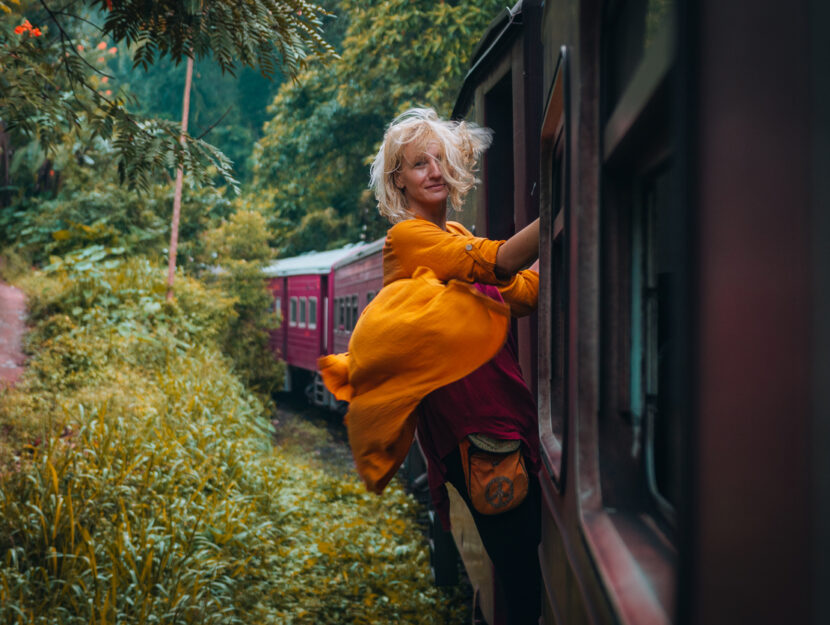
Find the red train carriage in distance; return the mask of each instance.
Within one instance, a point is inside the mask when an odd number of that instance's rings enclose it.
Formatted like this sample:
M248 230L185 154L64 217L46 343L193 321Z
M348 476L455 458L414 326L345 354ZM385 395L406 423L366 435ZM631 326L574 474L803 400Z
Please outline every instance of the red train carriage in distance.
M365 306L380 289L382 282L380 250L383 244L383 238L369 244L352 244L333 250L309 253L276 261L264 269L274 300L274 311L283 322L272 336L272 348L286 362L286 376L283 387L287 391L300 390L305 392L311 402L322 407L336 408L336 401L325 388L316 369L317 359L322 355L347 351L349 337L359 315Z

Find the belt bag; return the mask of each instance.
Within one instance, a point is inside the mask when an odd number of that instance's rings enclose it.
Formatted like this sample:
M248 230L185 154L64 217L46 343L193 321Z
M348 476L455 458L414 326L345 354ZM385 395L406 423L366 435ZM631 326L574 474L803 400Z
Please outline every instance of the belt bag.
M479 434L472 434L462 440L459 446L467 490L473 506L480 514L493 515L509 511L519 505L528 493L528 476L519 441L496 440Z

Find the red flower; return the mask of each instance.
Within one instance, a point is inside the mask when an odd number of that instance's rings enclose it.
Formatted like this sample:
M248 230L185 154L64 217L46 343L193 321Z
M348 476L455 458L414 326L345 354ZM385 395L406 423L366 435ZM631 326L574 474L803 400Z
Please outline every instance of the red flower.
M20 35L26 32L29 32L30 37L38 37L42 35L41 29L37 28L33 28L29 20L25 19L21 25L17 26L14 30L15 34Z
M106 0L107 7L110 12L111 10L112 12L113 8L112 0Z

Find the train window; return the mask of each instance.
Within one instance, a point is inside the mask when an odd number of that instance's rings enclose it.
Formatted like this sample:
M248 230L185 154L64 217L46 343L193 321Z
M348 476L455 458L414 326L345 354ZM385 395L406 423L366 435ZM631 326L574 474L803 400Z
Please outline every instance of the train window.
M281 297L276 295L274 305L274 312L278 319L278 321L282 321L282 314Z
M606 0L602 23L599 114L601 147L599 180L598 249L598 409L590 427L591 457L584 465L598 467L598 472L580 472L580 485L598 496L587 506L581 522L598 567L632 583L609 583L609 591L625 613L644 610L663 615L674 613L677 563L675 505L680 499L680 470L683 451L677 440L689 401L680 401L681 359L678 354L686 351L681 295L688 247L682 204L675 182L677 153L673 81L676 42L672 0Z
M308 297L308 327L311 329L316 329L317 325L317 297Z
M567 101L569 94L567 67L568 62L567 49L563 47L550 91L542 125L541 155L542 159L541 232L542 241L540 262L543 266L540 287L540 307L548 322L543 325L551 332L541 347L540 355L544 361L543 367L548 383L540 388L540 435L545 463L556 485L561 489L563 481L564 452L567 418L566 389L567 337L568 317L567 313L568 291L568 204Z
M289 304L289 326L296 326L297 322L298 306L297 297L290 297Z
M307 298L302 296L299 300L299 327L306 327L307 317Z
M368 291L366 297L366 304L368 305L374 298L376 294L376 293L372 291Z
M353 330L357 322L358 316L359 315L358 308L358 295L353 295L351 299L351 321L350 330Z
M633 268L632 285L638 292L632 292L632 336L638 336L637 342L632 341L631 413L644 422L646 465L649 488L664 516L674 519L674 508L679 492L679 460L680 454L679 425L672 399L671 374L674 361L674 340L676 330L672 312L676 299L676 284L682 261L677 243L682 234L676 231L680 222L671 216L671 167L665 166L644 180L642 200L635 208L633 241L635 248L632 255L637 261Z
M609 2L607 29L606 89L607 105L609 109L614 107L633 78L646 53L658 39L661 30L672 12L675 0L619 0L615 2Z
M603 141L602 259L601 384L599 433L600 471L604 504L606 508L651 516L671 535L675 530L675 504L679 497L680 413L674 386L677 379L678 306L677 285L685 247L683 222L672 187L674 178L671 80L674 55L673 0L617 0L609 3L604 41L605 91Z
M336 299L337 323L337 327L340 332L344 331L346 323L345 314L344 300L342 297Z

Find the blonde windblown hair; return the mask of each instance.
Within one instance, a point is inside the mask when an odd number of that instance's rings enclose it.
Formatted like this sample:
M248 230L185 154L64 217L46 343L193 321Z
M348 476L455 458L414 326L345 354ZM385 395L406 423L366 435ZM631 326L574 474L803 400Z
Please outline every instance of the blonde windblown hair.
M475 177L476 165L482 153L491 143L493 132L470 123L441 120L432 108L413 108L396 117L386 131L382 144L370 168L370 185L378 202L378 211L393 224L412 217L404 192L395 185L394 176L401 166L405 147L412 143L425 151L430 144L437 143L441 153L439 166L449 191L449 200L455 210L460 209L466 195L478 181Z

